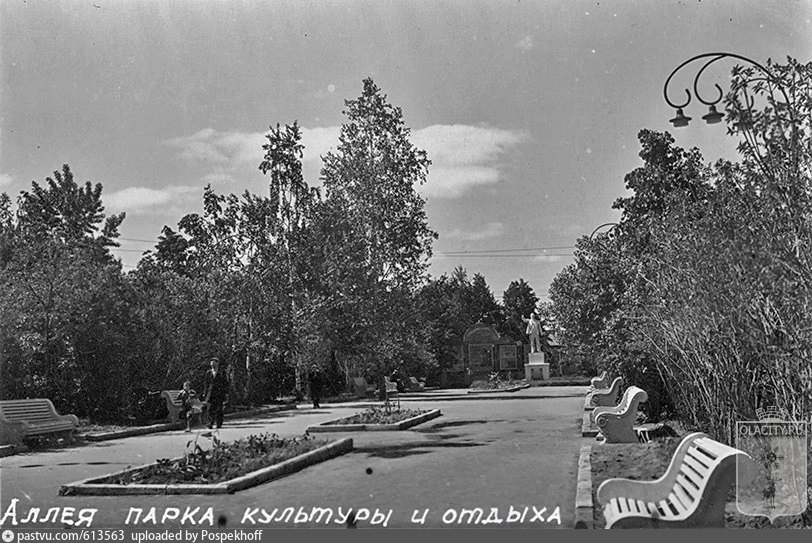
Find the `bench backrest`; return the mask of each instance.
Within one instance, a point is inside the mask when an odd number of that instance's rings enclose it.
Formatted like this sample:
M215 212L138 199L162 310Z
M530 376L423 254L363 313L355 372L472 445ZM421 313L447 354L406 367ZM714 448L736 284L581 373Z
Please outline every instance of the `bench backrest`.
M353 378L354 383L356 387L367 389L369 386L364 377L355 377L357 378Z
M389 377L384 377L385 381L386 391L391 393L392 392L397 392L397 383L390 381Z
M175 405L182 408L182 403L179 399L179 396L182 390L166 390L162 392L162 396Z
M739 450L720 443L703 434L698 434L685 449L679 466L670 466L668 474L673 482L672 490L668 497L669 501L678 509L682 506L688 511L694 509L702 498L708 484L714 473L726 459L745 453Z
M618 413L624 413L629 410L630 407L635 399L640 403L647 401L647 393L641 388L635 386L631 386L626 389L618 406Z
M0 401L0 418L10 421L24 421L33 423L50 421L56 419L58 416L52 403L49 399L38 399L8 400Z
M598 402L611 400L616 402L620 394L620 389L623 385L623 377L616 377L609 388L605 389L598 389L591 393L591 403L593 406L602 405ZM612 406L617 405L613 402Z

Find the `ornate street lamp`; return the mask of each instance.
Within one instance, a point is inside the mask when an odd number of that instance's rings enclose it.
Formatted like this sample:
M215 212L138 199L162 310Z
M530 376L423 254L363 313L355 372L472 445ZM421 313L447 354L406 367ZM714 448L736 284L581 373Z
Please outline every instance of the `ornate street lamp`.
M694 97L709 108L709 112L701 117L708 124L716 124L722 121L724 114L717 111L716 106L723 98L723 90L719 85L715 84L718 95L715 99L709 100L699 92L699 80L707 68L722 59L731 58L743 61L756 68L762 73L763 77L750 78L747 83L765 82L782 93L785 102L791 109L792 105L787 93L780 81L770 70L753 60L740 55L729 53L705 53L693 57L685 61L676 68L672 72L666 80L663 90L665 101L676 110L676 116L669 121L676 127L682 127L687 126L692 118L685 115L683 109L688 106ZM675 103L668 96L668 86L675 74L684 67L699 60L705 62L695 75L693 85L693 95L687 87L685 91L687 98L684 103ZM746 85L737 91L742 93L746 107L751 110L754 100L747 93Z
M594 238L595 234L600 230L608 226L611 227L607 232L607 233L611 233L615 228L619 226L619 223L610 222L609 223L605 223L600 225L593 230L589 237L590 241Z
M724 94L722 88L716 83L716 97L711 97L701 94L699 88L700 78L711 65L723 59L733 59L745 62L749 67L743 70L735 72L734 85L728 106L735 112L730 133L738 132L743 136L748 153L756 162L764 174L773 179L778 179L776 162L771 156L770 146L763 135L759 134L753 121L758 117L753 111L754 96L765 94L769 104L773 107L774 121L782 124L783 129L789 128L788 135L790 154L791 171L797 171L799 163L799 148L798 115L790 96L794 96L794 89L787 86L777 73L749 58L731 53L717 52L697 55L683 62L673 70L666 80L663 89L663 95L667 103L676 110L676 116L670 120L674 127L687 127L692 118L685 115L684 110L691 102L694 97L708 108L708 113L700 117L708 124L717 124L723 120L724 114L715 107L722 101ZM668 87L677 72L694 63L700 66L693 80L693 91L685 89L686 98L685 102L674 102L669 97Z

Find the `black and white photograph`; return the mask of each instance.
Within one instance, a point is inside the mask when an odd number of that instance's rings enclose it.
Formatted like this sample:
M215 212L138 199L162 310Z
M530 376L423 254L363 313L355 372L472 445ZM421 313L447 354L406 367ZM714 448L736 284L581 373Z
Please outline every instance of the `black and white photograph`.
M558 529L811 529L812 515L812 0L1 0L0 5L0 536L3 542L270 541L284 530L462 531Z

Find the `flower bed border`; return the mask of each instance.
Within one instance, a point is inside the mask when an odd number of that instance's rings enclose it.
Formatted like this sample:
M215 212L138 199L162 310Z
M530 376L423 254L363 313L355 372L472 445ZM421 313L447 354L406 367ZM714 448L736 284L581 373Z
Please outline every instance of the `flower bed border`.
M525 383L525 384L507 388L481 389L468 389L466 394L473 394L496 393L510 393L518 391L523 389L530 388L531 385L529 383Z
M336 419L308 427L306 431L312 433L327 432L369 431L394 431L407 429L424 422L441 416L441 412L438 408L425 413L409 418L394 424L329 424L340 419Z
M187 494L229 494L255 486L299 471L309 466L344 454L353 450L353 442L350 437L334 441L316 449L284 461L223 482L212 484L164 484L120 485L96 482L110 477L140 470L157 464L157 462L79 481L62 485L59 492L59 496L110 496L166 494L170 495Z

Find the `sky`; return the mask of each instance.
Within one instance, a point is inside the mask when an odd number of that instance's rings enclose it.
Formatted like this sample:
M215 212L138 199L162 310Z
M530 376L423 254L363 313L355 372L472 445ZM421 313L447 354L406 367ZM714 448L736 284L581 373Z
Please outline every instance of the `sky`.
M318 187L321 156L337 143L345 101L360 96L363 78L372 77L391 103L401 108L414 145L427 151L432 162L427 183L421 187L430 225L439 235L429 269L433 277L451 273L457 265L484 276L498 300L511 281L523 278L545 300L552 280L570 262L575 240L620 217L611 203L627 195L623 176L641 164L637 134L642 128L671 132L680 147L700 147L707 162L736 157L736 139L721 125L705 125L699 119L707 110L694 100L684 112L695 119L687 128L673 129L667 120L675 115L663 98L663 83L681 62L704 52L731 52L762 62L794 57L804 62L812 60L812 0L488 1L375 1L3 0L0 4L0 190L14 197L68 164L78 182L102 183L106 213L126 212L119 248L113 250L127 271L135 267L143 251L152 249L164 224L174 228L185 213L201 213L203 188L209 183L216 192L267 194L267 180L258 169L268 127L297 121L303 128L305 181ZM700 88L712 95L714 82L726 89L733 62L720 61L707 71ZM669 88L671 100L680 100L699 66L680 71Z

